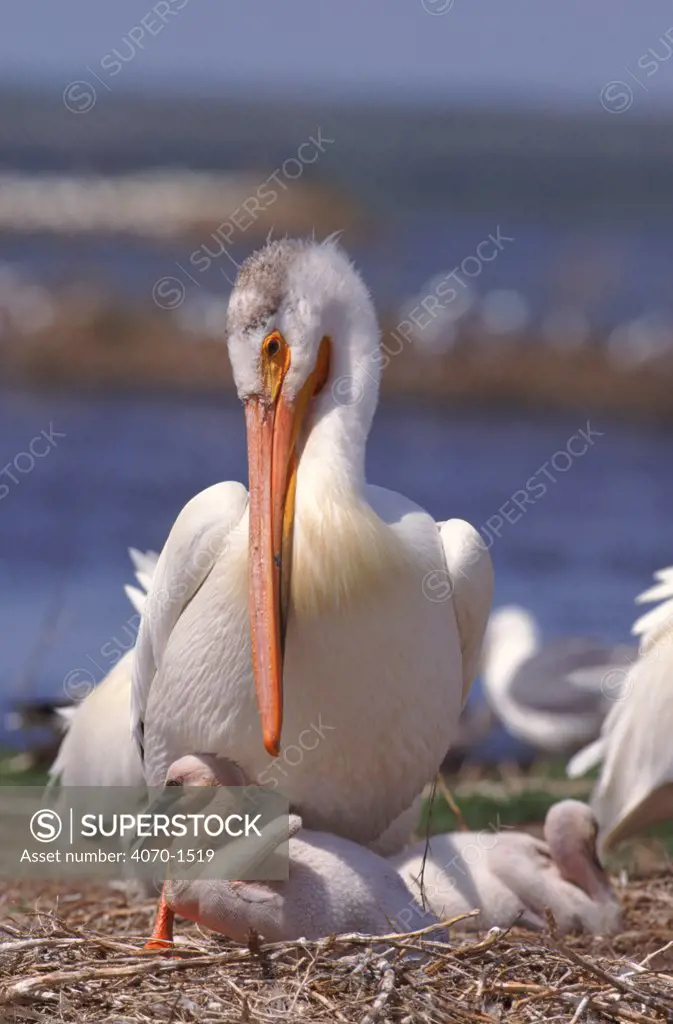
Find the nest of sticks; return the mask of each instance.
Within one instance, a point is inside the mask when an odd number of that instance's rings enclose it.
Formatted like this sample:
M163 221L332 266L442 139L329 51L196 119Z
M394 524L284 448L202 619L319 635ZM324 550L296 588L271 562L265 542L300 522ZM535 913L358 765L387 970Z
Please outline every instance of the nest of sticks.
M635 1024L673 1020L673 886L668 872L622 887L626 921L619 935L608 939L558 935L551 919L547 933L535 934L516 929L471 937L451 931L451 944L438 943L427 931L375 940L355 935L269 945L251 934L247 949L179 920L177 955L141 952L151 928L154 902L129 900L123 892L100 885L86 885L69 892L55 886L21 885L0 890L0 1023L123 1024L197 1022L204 1024L282 1024L291 1022L445 1024L452 1022L627 1022Z

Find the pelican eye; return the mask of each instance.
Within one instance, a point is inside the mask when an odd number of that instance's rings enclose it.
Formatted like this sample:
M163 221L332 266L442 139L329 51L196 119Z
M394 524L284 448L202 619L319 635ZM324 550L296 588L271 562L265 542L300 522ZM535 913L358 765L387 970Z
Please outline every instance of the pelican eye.
M287 351L287 345L280 331L274 330L265 339L262 347L264 356L269 363L280 365L285 363L285 354Z
M266 336L263 342L261 352L261 368L263 391L273 402L277 399L290 363L290 350L283 336L280 331L274 330Z

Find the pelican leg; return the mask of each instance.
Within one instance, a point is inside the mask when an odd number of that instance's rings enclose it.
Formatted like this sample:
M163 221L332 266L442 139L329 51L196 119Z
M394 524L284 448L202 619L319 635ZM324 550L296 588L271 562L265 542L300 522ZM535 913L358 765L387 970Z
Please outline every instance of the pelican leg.
M144 950L164 950L173 948L173 931L174 913L168 904L165 897L165 882L160 895L160 897L151 938L145 945Z

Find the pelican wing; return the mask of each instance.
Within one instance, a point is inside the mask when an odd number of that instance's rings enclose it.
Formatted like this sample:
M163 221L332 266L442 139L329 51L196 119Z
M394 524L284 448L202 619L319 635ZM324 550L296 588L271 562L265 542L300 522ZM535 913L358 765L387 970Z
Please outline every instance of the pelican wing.
M673 728L673 647L665 643L654 643L631 669L620 703L616 704L605 721L601 736L602 769L591 798L591 804L599 825L599 843L602 854L623 839L639 833L656 823L670 818L673 814L673 748L670 741Z
M136 645L131 698L131 719L133 732L142 754L143 723L149 692L172 632L183 611L206 580L225 545L230 532L240 521L247 507L248 496L245 488L239 483L225 482L214 485L195 496L181 511L160 554L144 610Z
M130 650L114 665L105 677L82 702L69 707L56 709L65 735L55 760L49 771L49 785L143 785L143 776L135 745L129 736L128 731L133 654ZM155 552L128 549L139 582L146 588L126 586L125 591L133 607L142 615L147 590L150 585L158 557Z
M618 681L626 677L628 666L635 660L636 650L626 645L606 645L594 639L581 637L557 640L545 645L521 666L512 681L511 692L512 699L525 708L571 715L598 714L602 720L605 702L611 699Z
M670 738L673 727L673 644L669 641L673 625L673 567L654 573L657 583L636 598L637 604L655 601L664 602L636 620L632 632L641 638L640 656L631 666L611 709L604 721L599 739L578 753L569 763L567 773L574 777L602 763L600 776L592 795L591 804L598 820L601 852L604 852L620 840L636 833L673 814L673 761Z
M478 670L481 657L481 650L493 596L493 570L490 555L479 533L467 522L457 518L438 524L448 572L451 580L453 601L463 657L463 702L465 701Z
M145 780L136 747L129 734L128 723L133 652L129 650L85 699L74 709L56 758L49 772L50 785L79 786L141 786Z

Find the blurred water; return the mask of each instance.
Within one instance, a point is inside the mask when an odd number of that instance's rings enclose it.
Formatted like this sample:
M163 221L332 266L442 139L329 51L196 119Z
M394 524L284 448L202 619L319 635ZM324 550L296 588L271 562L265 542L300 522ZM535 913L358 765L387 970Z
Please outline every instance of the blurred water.
M501 215L422 212L393 217L361 237L348 241L348 248L362 272L382 313L395 313L403 299L419 293L433 276L448 274L468 258L467 274L458 273L478 294L493 289L513 289L521 291L530 305L535 322L553 307L569 304L587 311L593 328L605 329L654 309L673 317L669 269L673 263L673 233L670 220L639 224L619 222L592 226L572 221L532 219L506 210ZM227 297L239 264L260 241L251 236L238 238L204 273L188 257L204 243L216 254L224 244L208 231L191 241L169 240L161 244L138 239L90 236L8 235L0 236L0 260L26 276L49 286L87 282L100 285L105 292L152 307L153 286L159 279L172 275L184 284L187 303L207 293ZM473 278L477 246L492 234L508 239L497 252L489 242L485 250L490 260L481 264L481 272Z
M131 639L133 614L121 588L131 578L127 546L160 548L179 509L194 493L218 480L246 478L244 426L241 408L235 400L129 397L68 397L0 392L0 466L6 466L44 429L66 434L0 501L0 566L2 574L0 704L14 696L63 695L63 679L78 668L98 682ZM626 639L633 616L633 597L648 583L652 570L671 563L670 513L673 506L673 480L669 472L671 432L622 427L590 416L594 445L552 484L516 523L505 523L491 548L496 570L496 604L514 600L532 607L547 634L590 633L612 640ZM587 415L541 418L386 404L378 412L368 451L368 479L411 496L438 518L464 517L493 537L486 523L508 499L587 423ZM39 639L56 606L60 611L42 652Z

